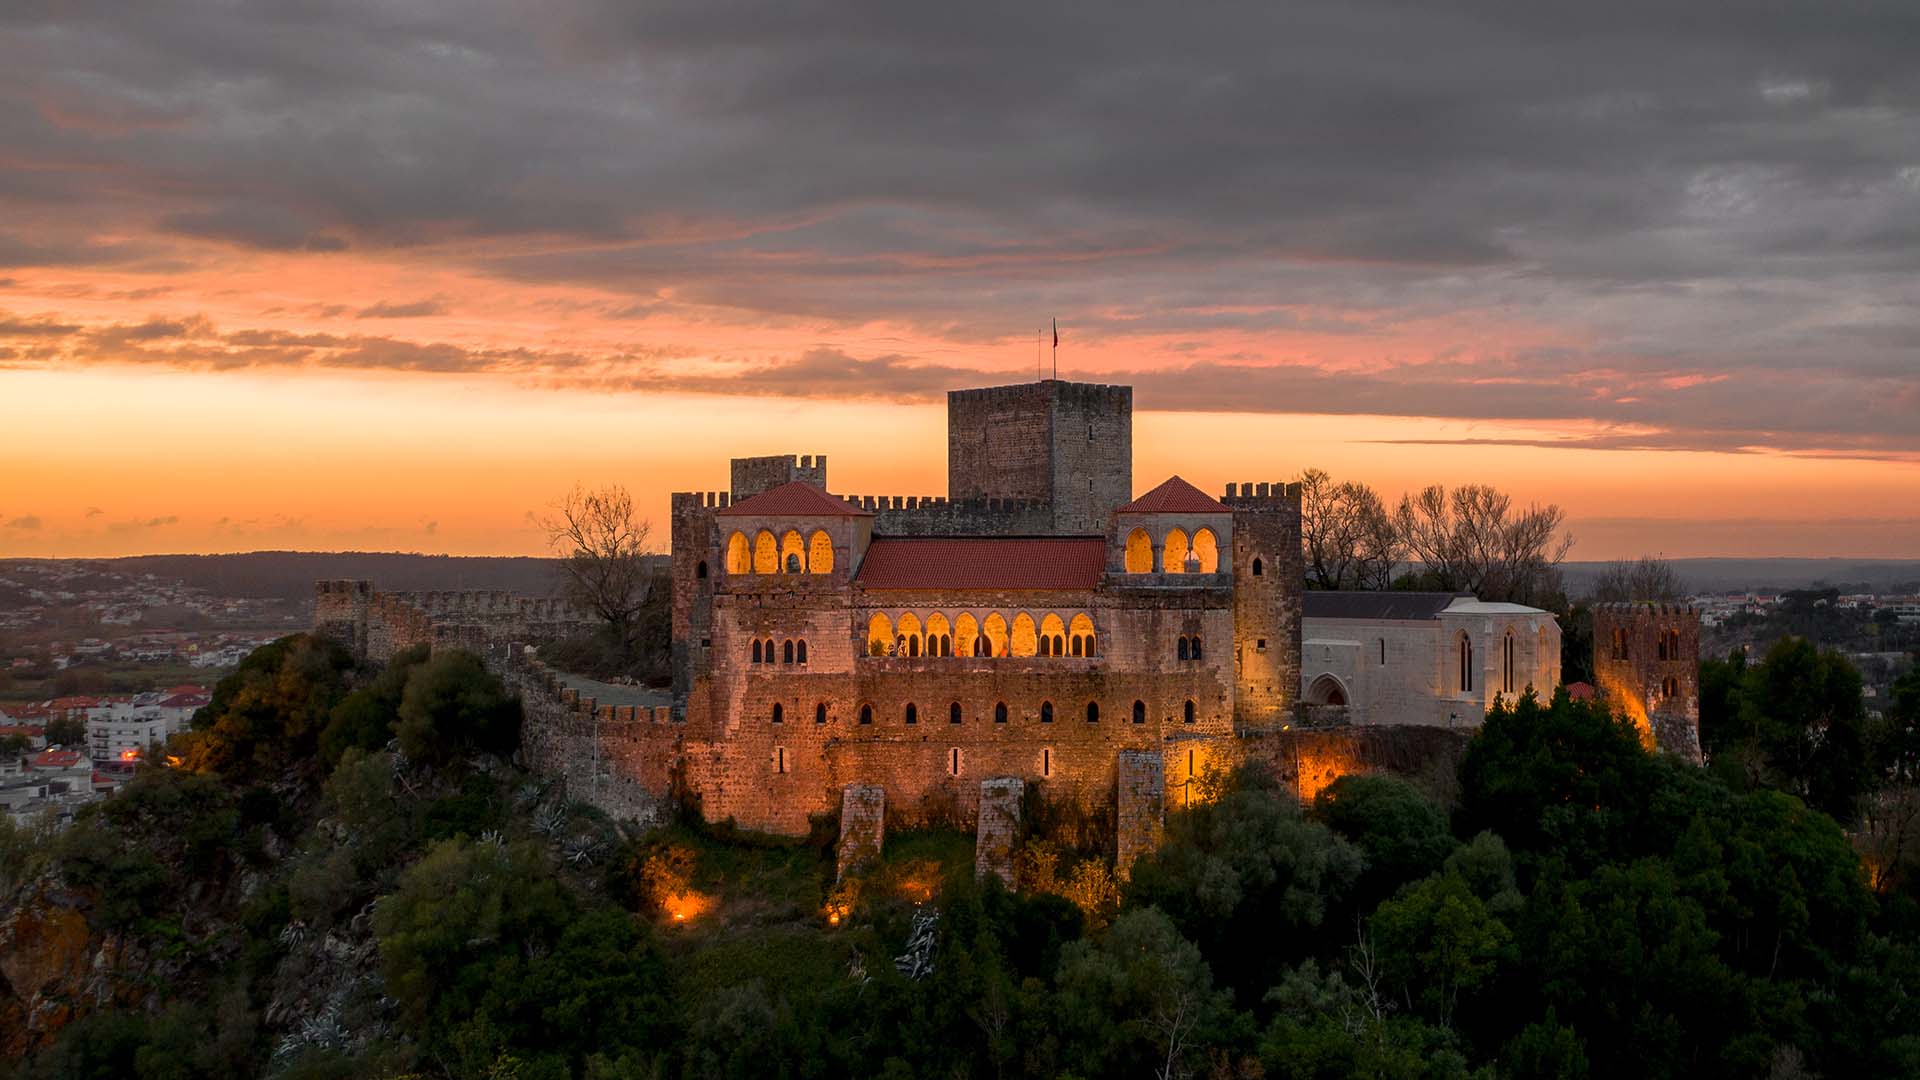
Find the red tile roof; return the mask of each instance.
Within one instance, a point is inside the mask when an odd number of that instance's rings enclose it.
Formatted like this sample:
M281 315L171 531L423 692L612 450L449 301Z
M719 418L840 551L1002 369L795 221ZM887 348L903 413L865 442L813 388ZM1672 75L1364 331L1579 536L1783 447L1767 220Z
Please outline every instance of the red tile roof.
M1006 538L895 538L875 538L869 545L855 581L865 589L958 589L1075 590L1096 588L1106 563L1106 541L1096 537Z
M1230 513L1230 508L1206 494L1179 476L1175 475L1125 506L1119 507L1119 512L1152 513Z
M78 763L82 756L78 751L68 750L45 750L35 755L30 761L33 768L70 768Z
M827 493L820 488L804 481L791 481L715 511L717 516L872 516L870 512Z

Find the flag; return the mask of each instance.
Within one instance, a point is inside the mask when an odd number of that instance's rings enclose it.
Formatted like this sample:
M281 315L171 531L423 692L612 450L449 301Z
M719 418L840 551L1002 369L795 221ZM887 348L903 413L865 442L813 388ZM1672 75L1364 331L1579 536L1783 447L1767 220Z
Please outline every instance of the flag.
M1053 325L1052 329L1053 333L1053 347L1057 349L1059 342L1059 337L1057 323L1057 318L1053 320Z

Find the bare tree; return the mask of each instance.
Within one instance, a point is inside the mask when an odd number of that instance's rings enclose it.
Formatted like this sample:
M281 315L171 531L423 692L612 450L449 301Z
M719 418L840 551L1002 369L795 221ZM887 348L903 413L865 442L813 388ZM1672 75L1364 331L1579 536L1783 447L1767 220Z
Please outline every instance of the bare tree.
M1474 484L1449 490L1434 484L1416 494L1404 496L1394 516L1397 531L1410 559L1421 563L1437 589L1471 591L1482 599L1526 603L1540 601L1557 583L1557 567L1572 546L1572 537L1561 532L1565 517L1556 504L1535 505L1516 511L1509 496L1489 486Z
M1308 586L1323 589L1388 589L1403 547L1392 516L1377 493L1367 485L1351 481L1336 484L1324 470L1309 469L1302 475L1302 543Z
M1591 600L1598 602L1672 601L1684 599L1687 594L1684 582L1670 563L1651 555L1644 555L1637 560L1617 560L1602 571L1591 590Z
M600 617L621 642L630 642L650 589L644 555L651 524L636 517L630 494L618 484L591 490L577 484L554 508L554 512L541 522L548 534L550 546L562 557L560 569L566 594L575 605Z

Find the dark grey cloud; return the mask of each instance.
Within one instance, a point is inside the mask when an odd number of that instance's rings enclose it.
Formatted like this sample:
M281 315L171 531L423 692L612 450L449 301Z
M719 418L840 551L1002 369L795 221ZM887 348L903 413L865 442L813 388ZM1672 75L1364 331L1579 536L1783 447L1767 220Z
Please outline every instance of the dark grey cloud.
M444 314L451 309L446 298L436 296L409 302L396 303L384 301L362 308L356 312L356 318L413 318Z
M888 319L970 349L1058 314L1067 317L1080 375L1123 378L1097 355L1100 343L1146 334L1165 340L1165 368L1134 373L1144 404L1619 422L1618 445L1793 446L1843 452L1920 451L1913 386L1920 346L1920 7L1905 0L1622 2L1323 0L1166 5L793 3L555 1L532 23L521 6L479 4L454 15L377 3L249 5L179 0L139 5L27 2L0 10L0 221L0 266L170 268L166 235L262 250L401 254L416 247L508 280L591 284L629 317L698 304L745 323L855 326ZM653 370L646 354L595 358L328 334L295 341L238 328L92 343L94 349L187 366L339 365L528 375L552 361L565 377L745 393L928 395L979 366L835 350L744 362L756 380ZM1330 373L1267 345L1231 364L1185 365L1185 347L1231 334L1337 333L1366 347L1424 319L1556 328L1570 345L1553 355L1463 335L1437 365L1380 351L1380 371ZM437 314L430 299L360 308L366 318Z

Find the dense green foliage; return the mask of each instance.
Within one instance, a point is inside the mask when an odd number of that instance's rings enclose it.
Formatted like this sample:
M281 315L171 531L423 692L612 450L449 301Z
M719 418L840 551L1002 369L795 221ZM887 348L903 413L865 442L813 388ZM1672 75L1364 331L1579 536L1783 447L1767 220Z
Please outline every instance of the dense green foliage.
M1258 767L1211 779L1193 806L1169 816L1162 847L1138 860L1118 895L1092 899L1053 874L1059 896L974 881L969 836L895 831L871 874L835 885L830 850L684 822L632 836L513 765L519 707L472 657L405 655L381 671L362 671L298 638L261 651L223 690L188 743L203 771L148 769L121 794L90 809L51 846L62 885L88 897L88 921L139 943L149 991L91 1011L21 1066L23 1076L833 1077L1028 1076L1507 1077L1920 1074L1920 919L1903 883L1872 894L1846 834L1813 798L1837 797L1847 772L1777 733L1799 716L1832 727L1846 671L1795 649L1712 673L1726 754L1756 747L1765 769L1695 768L1648 753L1631 724L1564 695L1494 708L1459 763L1457 805L1439 806L1411 782L1387 776L1343 777L1306 806ZM1883 726L1861 732L1863 771L1848 799L1913 765L1920 677L1902 683ZM916 982L895 969L919 911L938 910L932 975ZM0 866L14 883L31 879L35 854L18 829L0 836ZM306 742L305 760L264 744L269 736Z
M1793 794L1842 821L1852 821L1860 798L1871 782L1869 737L1858 672L1837 652L1819 649L1804 638L1782 638L1759 663L1749 665L1740 653L1724 662L1708 660L1701 664L1701 735L1704 749L1735 783L1765 784Z

